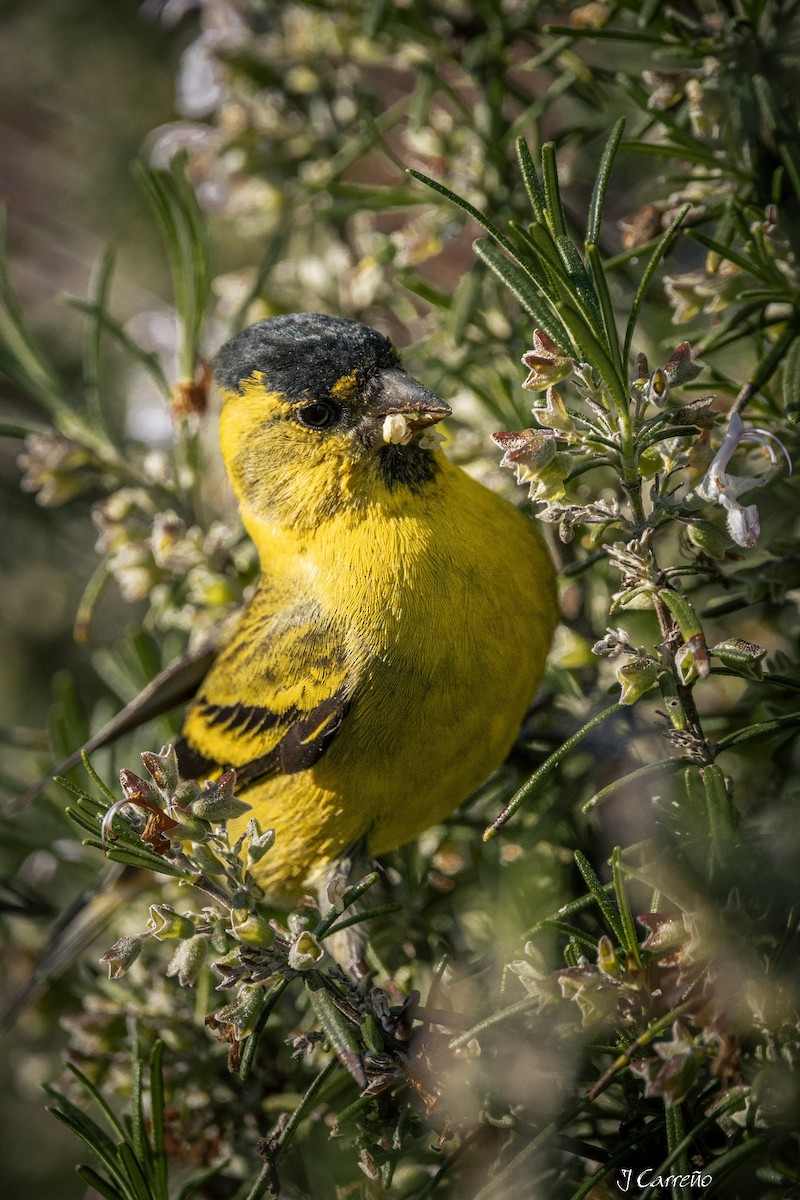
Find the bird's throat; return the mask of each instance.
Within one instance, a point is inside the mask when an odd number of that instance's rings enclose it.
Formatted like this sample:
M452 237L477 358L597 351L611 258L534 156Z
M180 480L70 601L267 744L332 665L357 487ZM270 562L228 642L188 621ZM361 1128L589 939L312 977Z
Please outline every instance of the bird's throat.
M386 444L378 452L381 477L388 490L405 487L414 492L418 492L435 479L440 469L440 465L436 455L413 441L407 445Z

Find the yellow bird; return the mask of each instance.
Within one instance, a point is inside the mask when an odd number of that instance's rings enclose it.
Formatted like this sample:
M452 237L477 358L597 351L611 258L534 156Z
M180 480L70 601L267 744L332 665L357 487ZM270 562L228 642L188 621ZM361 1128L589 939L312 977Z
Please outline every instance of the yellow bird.
M243 520L260 556L261 578L227 645L218 652L189 709L177 749L183 775L206 778L232 765L237 772L237 790L263 828L275 828L276 844L257 866L259 882L273 898L291 897L323 876L327 866L360 841L376 854L397 847L451 812L505 759L536 689L557 619L553 565L534 524L443 456L432 429L451 409L404 371L389 339L352 319L300 313L264 320L242 331L222 348L214 370L223 401L220 432L222 452Z

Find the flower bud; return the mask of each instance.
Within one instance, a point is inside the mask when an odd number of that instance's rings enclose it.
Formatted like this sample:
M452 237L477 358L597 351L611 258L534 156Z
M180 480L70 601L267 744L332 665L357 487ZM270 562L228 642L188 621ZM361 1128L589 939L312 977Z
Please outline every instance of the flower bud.
M135 805L154 809L163 807L163 799L155 787L147 781L141 778L128 769L124 769L119 772L120 783L126 800Z
M573 366L571 358L564 354L553 340L544 331L536 329L533 336L533 349L522 356L522 361L529 373L522 385L526 389L534 391L544 391L550 386L559 382L571 373Z
M179 943L166 969L166 976L172 977L177 975L180 986L184 987L194 985L205 961L207 951L208 939L204 936L196 935Z
M710 648L709 653L720 659L723 664L748 678L758 680L763 679L763 672L762 661L766 655L766 649L740 639L732 638L723 641Z
M677 1105L686 1097L697 1079L703 1064L706 1052L701 1045L696 1046L690 1032L677 1021L673 1024L671 1040L653 1042L653 1049L663 1063L649 1080L646 1089L646 1095L663 1097L667 1107ZM651 1064L650 1072L654 1072L655 1064ZM643 1073L640 1067L635 1073Z
M710 674L710 666L707 649L703 635L699 634L691 638L675 652L675 663L681 676L681 680L685 685L691 683L696 677L705 678Z
M238 1038L243 1038L252 1032L262 1006L264 993L261 987L251 984L241 986L234 1001L214 1013L214 1020L219 1023L233 1026Z
M236 939L247 945L258 946L262 947L271 945L274 940L274 934L267 920L259 915L252 909L250 899L246 892L239 892L234 896L231 909L231 929Z
M492 439L504 452L504 456L500 463L501 467L511 467L517 470L518 482L525 482L551 463L557 452L557 445L551 430L540 430L526 429L518 432L497 432L492 434Z
M262 831L256 818L251 818L246 827L245 834L248 840L247 856L248 866L259 862L271 848L275 840L275 832L272 828Z
M707 677L710 669L705 638L699 618L693 606L685 595L671 588L664 588L658 591L659 598L672 615L685 642L685 646L680 653L682 662L688 665L688 656L692 661L693 667L701 678Z
M242 943L250 946L261 947L267 947L274 941L274 935L268 921L254 912L244 915L232 916L231 927L235 937Z
M142 753L141 758L144 765L152 777L156 785L163 794L171 796L178 784L179 776L177 757L173 746L162 747L160 754L149 752Z
M616 954L611 940L606 934L599 938L597 947L598 951L597 957L598 967L601 973L614 978L619 977L622 973L622 968Z
M95 466L95 461L89 452L55 430L51 429L38 433L29 434L25 439L25 452L18 457L18 464L26 473L22 481L22 490L38 493L37 502L44 506L54 506L62 504L84 491L91 485L91 473L84 468Z
M670 385L680 385L690 381L698 376L702 368L693 361L690 343L684 340L675 350L663 369L663 374Z
M229 938L227 924L224 920L220 919L213 924L210 937L211 945L216 954L221 955L225 955L230 951L232 943Z
M702 430L709 430L716 424L717 414L714 408L717 398L715 394L699 397L672 410L672 421L677 424L691 424Z
M193 842L192 857L197 865L204 874L213 876L225 874L226 865L214 854L209 845L203 842Z
M646 397L648 401L662 407L666 404L669 398L669 382L663 368L657 368L650 378L646 391Z
M691 78L685 83L685 94L688 101L688 115L693 136L698 139L718 139L720 132L720 123L724 115L724 102L719 88L710 81Z
M173 798L176 804L184 808L189 807L201 791L200 785L194 780L181 780L178 781Z
M237 600L239 596L231 581L220 575L199 566L192 569L187 576L187 585L188 595L191 602L202 608L210 608L223 607Z
M640 390L645 386L650 376L650 372L647 357L642 351L636 354L634 369L634 375L631 382L632 386Z
M367 1149L362 1147L359 1153L358 1164L360 1169L367 1178L374 1182L381 1180L381 1171L374 1158Z
M642 943L642 948L656 955L661 955L674 951L687 940L687 930L683 919L679 917L657 913L639 915L636 920L650 931L647 937Z
M532 411L539 423L546 428L566 432L573 429L573 421L565 407L561 395L554 386L547 388L545 405L540 407L535 406Z
M99 502L93 511L93 518L96 524L102 527L107 522L114 524L120 524L133 518L140 519L143 513L149 515L153 512L153 503L144 488L122 488L108 496L105 500Z
M155 937L159 940L186 939L192 937L195 933L195 926L192 920L174 910L171 906L164 904L153 904L149 908L150 918L148 925L153 931Z
M237 799L234 794L236 775L234 769L224 772L217 781L206 784L192 804L192 812L197 816L212 823L237 817L250 810L250 805Z
M305 971L317 966L326 951L310 931L303 931L290 947L288 954L288 966L294 970Z
M306 911L294 912L288 914L286 920L288 931L293 938L298 936L309 928L311 921L311 915Z
M696 520L687 526L688 537L693 546L712 558L722 558L735 544L727 532L710 522L701 520Z
M185 810L170 806L172 811L180 817L170 829L170 838L174 841L197 843L202 844L210 835L211 831L208 824Z
M647 479L651 478L656 474L664 470L664 458L656 449L650 448L643 451L639 456L637 462L637 472L640 477Z
M630 705L634 703L657 683L658 677L658 665L651 660L643 658L635 658L619 665L616 670L616 677L621 685L620 703L624 705Z
M570 469L571 463L568 455L557 453L558 432L551 429L527 429L515 432L499 432L491 434L492 440L505 451L499 466L514 469L519 483L530 483L529 493L532 500L545 502L560 499L564 494L564 481Z
M102 955L99 961L108 966L109 979L118 979L125 975L128 970L140 955L142 947L142 942L140 938L135 936L126 936L121 938L108 950Z
M585 1028L605 1019L617 1008L617 988L608 981L607 977L596 971L583 959L576 967L564 969L558 973L558 983L564 998L575 1002L580 1010L582 1024Z

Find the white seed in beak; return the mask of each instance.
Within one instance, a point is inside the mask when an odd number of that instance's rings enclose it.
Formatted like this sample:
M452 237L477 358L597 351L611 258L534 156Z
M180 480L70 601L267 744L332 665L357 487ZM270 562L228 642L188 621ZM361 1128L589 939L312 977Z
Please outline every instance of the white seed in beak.
M401 413L395 413L386 415L382 427L383 441L388 444L405 445L409 443L413 436L413 431L405 415Z

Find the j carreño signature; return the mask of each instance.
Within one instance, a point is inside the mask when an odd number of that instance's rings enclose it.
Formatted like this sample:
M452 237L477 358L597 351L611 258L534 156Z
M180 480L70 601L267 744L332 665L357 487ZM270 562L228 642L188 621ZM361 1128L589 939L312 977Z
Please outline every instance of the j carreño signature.
M632 1168L622 1168L617 1179L617 1188L624 1193L629 1191L632 1184L638 1188L654 1188L663 1189L665 1194L673 1187L688 1188L708 1188L713 1180L712 1175L697 1171L680 1175L674 1174L654 1175L654 1168L646 1168L640 1171L635 1176Z

